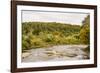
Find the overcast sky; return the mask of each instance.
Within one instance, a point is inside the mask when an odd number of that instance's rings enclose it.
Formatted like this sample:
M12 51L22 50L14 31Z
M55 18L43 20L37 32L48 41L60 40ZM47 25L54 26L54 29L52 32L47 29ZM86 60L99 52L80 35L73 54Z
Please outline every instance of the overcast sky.
M22 11L22 22L55 22L64 23L68 23L72 24L81 25L83 20L84 20L84 18L89 14L84 13L80 13L68 12L54 12L40 11Z

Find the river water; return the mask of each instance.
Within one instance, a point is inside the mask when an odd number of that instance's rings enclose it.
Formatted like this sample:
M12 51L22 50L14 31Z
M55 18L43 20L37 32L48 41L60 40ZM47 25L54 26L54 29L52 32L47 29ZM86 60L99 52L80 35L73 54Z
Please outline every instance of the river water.
M85 50L84 52L84 49L89 46L87 45L57 45L59 46L54 46L47 48L40 48L32 49L24 53L22 53L22 62L32 62L47 61L55 61L70 60L80 60L89 59L89 52L88 54ZM27 54L26 56L24 55Z

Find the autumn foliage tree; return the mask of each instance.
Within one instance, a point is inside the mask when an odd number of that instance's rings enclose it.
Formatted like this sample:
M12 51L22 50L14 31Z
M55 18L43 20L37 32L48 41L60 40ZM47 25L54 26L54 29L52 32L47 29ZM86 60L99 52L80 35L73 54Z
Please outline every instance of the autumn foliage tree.
M90 36L90 27L89 29L90 23L90 16L88 15L82 23L83 23L83 24L80 31L80 39L83 44L89 44L90 40L89 42Z

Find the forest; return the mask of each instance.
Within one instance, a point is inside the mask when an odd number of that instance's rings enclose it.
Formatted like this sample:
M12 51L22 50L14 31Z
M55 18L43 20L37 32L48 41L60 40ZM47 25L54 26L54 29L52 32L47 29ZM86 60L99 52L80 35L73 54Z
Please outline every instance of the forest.
M56 45L71 45L78 44L76 45L85 44L89 45L90 34L90 30L89 25L90 27L90 20L89 22L90 17L89 15L82 21L82 25L66 24L66 23L50 22L23 22L22 25L22 50L24 53L24 50L34 49L44 47L50 47Z

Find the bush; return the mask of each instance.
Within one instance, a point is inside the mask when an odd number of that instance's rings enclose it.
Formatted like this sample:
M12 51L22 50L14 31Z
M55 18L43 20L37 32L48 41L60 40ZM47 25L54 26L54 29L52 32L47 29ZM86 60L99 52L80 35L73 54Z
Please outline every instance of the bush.
M80 44L80 40L75 38L76 37L70 36L67 37L66 36L63 42L66 44Z
M28 40L26 36L24 34L22 37L22 49L25 50L29 49L29 42L26 40Z
M30 45L31 47L29 48L36 48L39 47L37 48L41 47L45 47L46 45L45 41L44 43L42 39L38 37L33 35L30 39L29 37L30 41Z
M28 50L29 46L29 43L27 41L23 40L22 43L22 49L24 50Z

